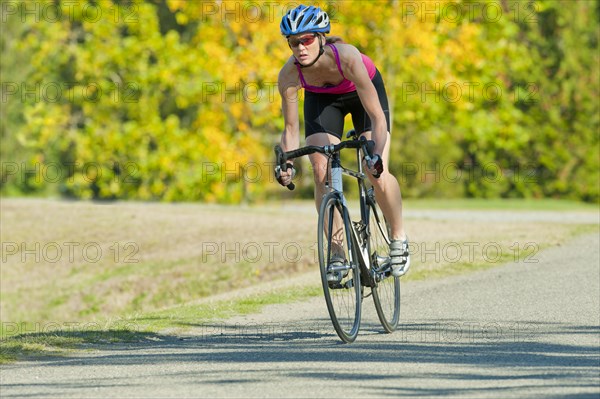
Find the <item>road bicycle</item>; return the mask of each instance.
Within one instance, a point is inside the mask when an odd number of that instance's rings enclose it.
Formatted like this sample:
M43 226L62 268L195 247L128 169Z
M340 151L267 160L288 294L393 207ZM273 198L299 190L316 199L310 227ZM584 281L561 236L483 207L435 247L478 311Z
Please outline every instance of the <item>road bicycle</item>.
M389 251L390 237L389 227L376 201L373 187L367 186L368 180L363 170L362 155L364 160L370 161L373 156L374 141L359 137L352 129L345 136L350 139L335 145L315 146L307 146L284 153L279 145L275 146L276 163L276 173L285 168L289 168L288 160L319 152L328 157L328 172L326 182L327 192L321 203L318 220L318 252L322 284L328 311L335 330L343 342L350 343L356 339L360 328L362 305L362 299L372 295L377 314L385 332L390 333L396 329L400 315L400 280L391 274L391 264ZM359 191L360 219L353 221L346 198L343 191L342 175L347 175L357 180ZM345 149L356 149L357 170L348 169L341 165L340 152ZM287 186L290 190L294 190L294 183Z

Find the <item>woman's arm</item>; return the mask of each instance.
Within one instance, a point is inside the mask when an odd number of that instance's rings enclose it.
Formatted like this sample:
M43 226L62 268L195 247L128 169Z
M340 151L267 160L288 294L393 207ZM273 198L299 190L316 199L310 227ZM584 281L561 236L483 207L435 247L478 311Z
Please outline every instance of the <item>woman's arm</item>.
M300 86L297 70L290 59L281 70L278 77L278 87L282 102L282 112L284 119L284 130L283 130L280 143L283 151L289 151L299 148L300 144L299 121L299 112L298 108L299 104L298 93ZM286 186L290 184L293 176L293 169L281 170L279 180L282 185Z
M282 101L282 112L285 124L281 139L281 146L284 151L289 151L298 148L300 144L299 123L299 112L298 108L299 104L298 92L300 88L298 73L292 62L288 61L281 70L278 77L278 88Z
M350 80L355 84L358 95L372 123L372 138L375 142L374 153L382 155L387 139L387 122L375 88L365 66L361 55L356 47L346 44L337 44L336 46L340 55L340 60L345 77Z

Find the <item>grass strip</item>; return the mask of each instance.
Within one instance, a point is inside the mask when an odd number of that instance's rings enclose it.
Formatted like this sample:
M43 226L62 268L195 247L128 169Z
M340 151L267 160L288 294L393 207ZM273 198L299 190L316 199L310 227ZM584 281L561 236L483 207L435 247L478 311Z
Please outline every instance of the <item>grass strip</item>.
M127 343L136 343L160 340L167 334L171 335L197 327L201 327L210 321L226 319L233 316L250 314L258 312L264 307L268 305L295 302L322 295L321 286L307 286L277 290L262 294L258 294L236 299L177 306L143 314L132 315L122 319L80 324L67 323L62 325L58 323L47 324L42 327L38 324L21 323L12 327L19 327L21 331L31 331L14 334L15 328L3 331L4 335L0 342L0 365L26 359L31 360L60 356L66 356L94 346Z

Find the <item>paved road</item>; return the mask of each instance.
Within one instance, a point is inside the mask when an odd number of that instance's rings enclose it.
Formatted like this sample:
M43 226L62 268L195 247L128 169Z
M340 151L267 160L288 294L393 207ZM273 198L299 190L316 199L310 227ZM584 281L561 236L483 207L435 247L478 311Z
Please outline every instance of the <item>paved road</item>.
M179 397L431 397L549 397L600 398L600 241L596 235L587 235L538 254L539 264L516 263L481 272L434 281L403 284L403 328L391 335L381 333L371 302L366 302L363 329L357 341L351 345L341 344L331 328L322 297L302 303L269 306L260 314L232 319L220 324L197 327L191 335L183 337L158 337L146 343L106 347L74 357L19 363L1 367L1 398L26 397Z

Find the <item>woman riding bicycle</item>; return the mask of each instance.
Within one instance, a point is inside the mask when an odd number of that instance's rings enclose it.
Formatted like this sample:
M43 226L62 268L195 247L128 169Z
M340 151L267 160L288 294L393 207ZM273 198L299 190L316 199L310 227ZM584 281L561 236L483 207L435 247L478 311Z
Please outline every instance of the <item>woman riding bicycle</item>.
M304 114L306 144L317 146L340 143L344 128L344 117L350 112L356 133L375 142L374 157L366 166L370 173L368 177L375 190L376 199L391 227L390 255L392 262L392 275L397 276L405 274L410 266L407 238L403 228L401 192L397 179L388 172L390 145L390 122L387 96L381 75L370 59L351 45L342 43L339 38L328 38L324 35L330 32L330 21L327 13L317 7L300 5L286 13L280 23L281 32L286 38L292 54L279 73L278 86L282 101L282 108L285 124L281 139L282 151L294 150L300 146L298 100L298 91L303 87L305 91ZM310 156L315 182L315 200L318 211L322 198L326 193L327 159L324 155L316 153ZM280 171L278 181L285 186L290 185L293 175L293 161L288 161L289 169ZM374 177L377 173L381 174L379 178Z

